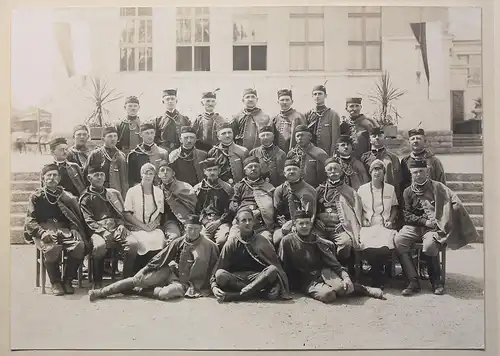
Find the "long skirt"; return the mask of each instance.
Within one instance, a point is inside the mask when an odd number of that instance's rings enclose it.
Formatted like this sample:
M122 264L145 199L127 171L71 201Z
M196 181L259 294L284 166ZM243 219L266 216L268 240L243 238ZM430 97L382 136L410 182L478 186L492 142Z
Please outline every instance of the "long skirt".
M131 233L137 240L137 245L138 249L137 252L139 255L143 255L150 251L155 251L163 249L165 246L165 237L163 231L159 229L156 229L150 232L140 230L142 231L132 231Z

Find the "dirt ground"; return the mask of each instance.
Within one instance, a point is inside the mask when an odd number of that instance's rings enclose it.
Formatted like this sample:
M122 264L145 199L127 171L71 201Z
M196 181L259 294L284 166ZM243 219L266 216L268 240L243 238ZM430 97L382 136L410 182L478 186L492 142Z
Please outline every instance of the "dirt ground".
M11 349L186 349L302 349L363 348L481 348L484 344L483 245L475 244L460 250L448 252L446 295L436 296L431 293L429 282L422 282L423 293L410 298L400 296L401 282L396 281L386 291L387 301L364 298L342 299L329 306L296 294L291 302L245 302L229 304L219 304L212 298L163 302L131 296L118 296L90 304L85 287L72 296L58 297L43 294L35 287L35 266L33 246L12 246Z

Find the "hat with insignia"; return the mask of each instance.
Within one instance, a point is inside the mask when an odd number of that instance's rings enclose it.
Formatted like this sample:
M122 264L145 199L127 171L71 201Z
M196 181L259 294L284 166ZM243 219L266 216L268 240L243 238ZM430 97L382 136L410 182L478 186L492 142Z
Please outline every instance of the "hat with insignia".
M201 225L201 223L199 215L197 215L191 214L193 215L188 215L190 216L186 219L185 224L200 225Z
M91 165L93 166L89 166L88 170L88 174L93 174L99 172L106 173L106 172L103 166L99 165Z
M336 164L340 164L339 162L339 158L336 156L332 156L334 157L329 157L329 158L325 160L325 167L329 165L330 164L334 163Z
M284 88L286 89L282 89L278 90L277 95L278 99L282 96L290 96L288 97L292 98L292 90L290 89Z
M253 156L249 156L251 157L247 157L243 162L243 167L245 167L249 165L250 164L255 163L260 164L260 162L258 158Z
M264 126L259 129L259 134L262 133L267 132L274 133L274 131L272 127L273 126Z
M310 219L311 217L311 213L310 215L307 211L300 209L302 210L297 210L297 212L295 214L295 220L300 219Z
M353 143L351 136L347 135L340 135L339 139L338 139L337 143L346 143L352 145Z
M208 158L201 162L200 163L200 164L203 168L204 169L215 167L219 167L218 166L217 162L215 158Z
M356 97L349 97L351 98L346 98L346 104L352 103L357 104L361 104L362 102L362 98Z
M109 134L111 133L115 133L118 134L116 127L112 126L108 126L103 128L102 137L104 137Z
M257 92L255 88L246 88L248 89L244 89L243 94L242 96L245 97L246 95L250 95L251 94L257 96Z
M88 127L85 125L83 125L79 124L81 125L76 125L73 130L73 134L77 132L78 131L86 131L88 134L89 130Z
M302 125L297 125L295 129L295 134L299 132L309 132L309 130L307 126L308 125L306 125L300 124Z
M58 171L58 166L56 164L52 163L46 165L44 165L41 171L42 176L46 174L47 172L55 170L56 171Z
M230 123L226 122L223 123L217 126L217 131L220 131L224 129L233 129Z
M161 160L158 165L158 170L161 167L167 167L171 168L170 166L170 162L169 162L166 160Z
M425 131L421 128L417 128L419 129L412 129L408 131L408 134L409 138L413 136L420 135L425 136Z
M166 89L162 91L162 97L169 96L177 96L177 89L169 88L170 89Z
M49 146L51 150L54 150L58 145L63 144L67 144L67 142L66 138L62 137L55 137L57 138L53 138L49 143Z
M145 123L141 123L140 127L140 131L142 132L148 130L155 130L155 126L150 122L143 122Z
M327 92L325 85L315 85L312 90L312 92L319 91L320 91L326 94Z
M408 168L427 168L427 164L425 160L417 160L410 158L408 161Z
M182 126L180 130L181 135L182 134L185 133L189 133L196 134L195 130L190 126Z
M382 128L380 127L374 127L369 131L370 135L377 135L384 134L384 132Z
M125 104L132 103L140 104L139 103L139 99L135 96L127 96L125 100Z
M292 159L287 159L286 161L285 159L284 167L290 166L294 166L300 168L300 167L297 161Z
M216 99L216 92L220 90L220 88L218 88L213 91L209 92L203 92L202 95L202 99L213 98L211 99Z

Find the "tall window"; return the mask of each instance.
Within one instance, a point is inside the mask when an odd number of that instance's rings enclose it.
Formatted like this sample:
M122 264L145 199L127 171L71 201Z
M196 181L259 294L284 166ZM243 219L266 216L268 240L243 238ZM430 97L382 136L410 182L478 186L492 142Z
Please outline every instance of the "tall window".
M320 71L324 70L324 16L323 7L298 7L293 9L293 13L290 14L289 28L290 34L290 70L295 71Z
M153 65L153 48L152 11L152 7L126 7L120 9L120 15L123 21L123 28L120 41L120 71L152 71Z
M457 54L458 64L461 67L465 67L467 70L467 86L471 87L472 86L481 86L481 54L462 54L458 55Z
M176 40L177 44L176 51L176 71L210 71L210 32L209 7L197 7L195 8L177 8L177 21Z
M248 14L239 14L234 16L233 21L233 71L258 71L267 69L267 14L252 13L250 10Z
M348 70L381 70L381 7L350 7L348 16L349 26L347 30L349 34L348 49L349 63Z

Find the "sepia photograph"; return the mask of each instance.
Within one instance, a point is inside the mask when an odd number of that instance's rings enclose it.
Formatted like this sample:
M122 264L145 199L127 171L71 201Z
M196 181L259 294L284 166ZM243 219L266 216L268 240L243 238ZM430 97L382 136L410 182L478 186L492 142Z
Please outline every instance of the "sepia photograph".
M181 350L279 350L454 349L485 350L485 303L483 203L483 15L481 7L393 6L98 7L18 8L11 13L10 200L10 350L99 350L118 349Z

